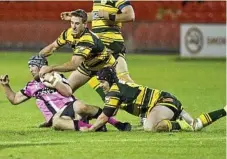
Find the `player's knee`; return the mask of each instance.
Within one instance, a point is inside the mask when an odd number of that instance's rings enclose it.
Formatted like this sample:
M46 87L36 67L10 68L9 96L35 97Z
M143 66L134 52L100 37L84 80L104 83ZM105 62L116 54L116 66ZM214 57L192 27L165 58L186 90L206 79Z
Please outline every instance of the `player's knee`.
M153 132L155 127L154 123L152 123L148 121L147 120L144 124L144 130L146 131Z
M164 121L166 120L164 120L160 121L154 128L154 131L157 132L165 132L169 131L169 128L167 122Z
M53 121L52 127L56 130L61 130L62 128L61 124L61 120L59 116L54 116L52 121Z
M84 104L78 103L76 103L76 105L74 109L76 114L86 114L89 108L87 108L89 107Z

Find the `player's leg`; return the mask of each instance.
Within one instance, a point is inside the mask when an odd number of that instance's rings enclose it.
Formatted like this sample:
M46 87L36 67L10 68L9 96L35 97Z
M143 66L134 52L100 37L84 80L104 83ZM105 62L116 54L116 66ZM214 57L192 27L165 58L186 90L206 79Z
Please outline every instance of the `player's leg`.
M75 114L79 114L80 116L85 117L92 119L97 119L100 114L102 113L102 109L99 107L91 105L85 104L81 101L78 100L74 102L73 106ZM119 121L112 117L110 117L108 121L108 123L112 125L118 129L118 130L123 131L130 131L131 129L131 125L128 123L123 123Z
M178 108L176 109L170 106L158 105L157 104L149 113L146 121L144 124L144 130L147 131L159 132L164 131L164 132L175 131L184 130L191 131L193 130L191 126L186 122L183 120L175 120L179 115L180 114L179 112L181 108L180 109Z
M221 118L226 116L226 108L227 110L226 106L222 109L216 110L208 113L204 113L199 116L199 117L194 120L193 126L195 131L201 130L203 128L211 124Z
M151 110L147 116L146 122L144 124L144 130L147 131L153 131L151 132L160 131L170 131L171 127L170 119L172 119L174 115L174 112L168 108L164 106L158 105Z
M123 80L127 82L134 82L131 78L129 74L128 67L125 59L123 55L121 54L120 54L117 59L116 71L119 79Z
M92 125L83 122L79 120L73 120L73 118L67 115L63 114L67 108L67 106L65 109L60 111L54 115L53 120L53 125L52 125L54 129L59 130L74 130L78 131L80 128L81 127L89 127ZM68 110L69 112L69 109Z
M105 94L102 88L98 86L100 86L100 83L96 76L93 76L88 82L89 86L97 92L103 101L104 101L105 98Z
M182 110L181 114L180 112L180 117L185 120L188 124L192 125L192 124L194 120L190 114L184 110Z
M75 71L73 71L68 78L68 80L69 84L72 89L73 93L79 88L86 83L87 83L87 81L91 78L87 75L82 73L77 70Z

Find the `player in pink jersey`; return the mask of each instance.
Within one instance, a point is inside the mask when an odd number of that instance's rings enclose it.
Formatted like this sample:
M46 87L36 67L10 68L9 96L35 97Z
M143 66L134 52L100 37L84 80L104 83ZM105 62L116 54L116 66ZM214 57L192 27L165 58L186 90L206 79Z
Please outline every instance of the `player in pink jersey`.
M102 109L98 107L94 106L89 106L85 104L81 101L77 99L72 95L72 91L66 79L63 75L60 75L56 73L49 73L45 74L43 81L40 80L39 75L39 71L42 66L49 65L46 59L40 56L33 56L28 60L29 69L34 79L28 82L24 88L19 91L15 93L11 88L9 83L9 79L8 75L0 75L0 83L3 87L6 95L9 101L14 105L22 103L33 97L36 98L36 104L45 117L45 123L39 127L52 127L56 129L67 130L80 130L80 127L90 127L91 125L80 120L85 117L92 118L96 118L102 113ZM123 123L118 121L113 118L109 118L109 123L116 127L119 131L128 131L131 129L131 125L128 123ZM101 129L101 131L105 131L105 129Z

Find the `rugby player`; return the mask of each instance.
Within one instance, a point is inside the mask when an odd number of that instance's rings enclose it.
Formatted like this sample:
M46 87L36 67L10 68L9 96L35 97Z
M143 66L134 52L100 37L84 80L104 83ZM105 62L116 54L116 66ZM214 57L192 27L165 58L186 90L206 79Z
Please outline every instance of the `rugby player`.
M97 73L97 77L100 81L103 89L106 95L105 99L105 103L102 114L98 117L95 123L89 129L85 129L82 131L93 131L106 123L110 117L115 116L119 108L120 108L135 116L140 116L141 113L145 113L147 118L144 124L144 130L147 131L157 132L164 131L172 131L185 130L196 131L200 130L204 127L209 125L220 118L226 116L226 108L202 114L197 119L193 119L183 108L181 103L176 97L171 94L167 92L142 86L137 84L123 81L118 79L114 68L105 68Z
M51 44L44 48L40 53L41 55L43 54L47 55L53 51L66 44L70 44L74 53L71 60L61 65L54 66L50 66L42 67L40 71L40 77L47 73L54 71L63 72L69 72L73 71L68 79L71 88L72 88L73 92L80 87L86 83L101 69L108 66L116 66L116 61L112 55L107 50L107 49L101 40L92 32L87 28L87 15L85 11L79 9L71 13L71 27L64 31L62 33L58 39Z
M9 101L14 105L22 103L28 100L32 97L36 99L36 104L40 110L43 114L46 122L39 127L52 127L56 129L67 130L78 130L82 127L89 127L92 125L84 123L80 120L86 117L91 118L96 118L102 113L102 109L98 107L86 105L81 101L77 99L72 95L72 91L67 81L63 75L56 76L49 73L44 76L43 82L40 81L39 75L39 71L41 67L48 65L47 61L44 57L38 56L32 56L28 62L29 69L34 79L28 82L24 88L19 91L15 93L11 88L9 83L9 79L7 75L0 75L0 82L4 89L6 95ZM128 131L131 129L131 125L128 123L122 123L118 121L112 118L108 122L121 131ZM105 130L104 128L100 130Z
M135 13L133 8L131 4L128 0L118 0L114 1L110 0L102 0L98 1L94 0L93 3L93 7L92 12L88 12L88 22L92 22L92 31L97 34L106 46L111 52L117 61L116 70L119 79L129 82L133 82L133 81L129 74L128 68L125 57L126 49L121 31L122 23L131 22L135 20ZM95 76L88 82L91 87L97 91L103 100L105 95L102 90L99 86L99 82ZM70 20L71 12L63 12L60 17L64 20ZM143 124L143 119L145 114L141 114L141 124Z

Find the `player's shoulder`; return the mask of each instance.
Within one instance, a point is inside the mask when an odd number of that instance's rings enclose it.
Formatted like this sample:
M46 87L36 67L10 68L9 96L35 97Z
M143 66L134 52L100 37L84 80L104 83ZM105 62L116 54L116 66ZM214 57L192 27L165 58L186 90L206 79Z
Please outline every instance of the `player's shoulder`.
M128 5L131 5L129 0L117 0L115 4L116 7L120 9L121 9Z
M84 32L80 38L79 37L79 42L92 43L94 43L93 36L92 32L87 28L86 28Z

